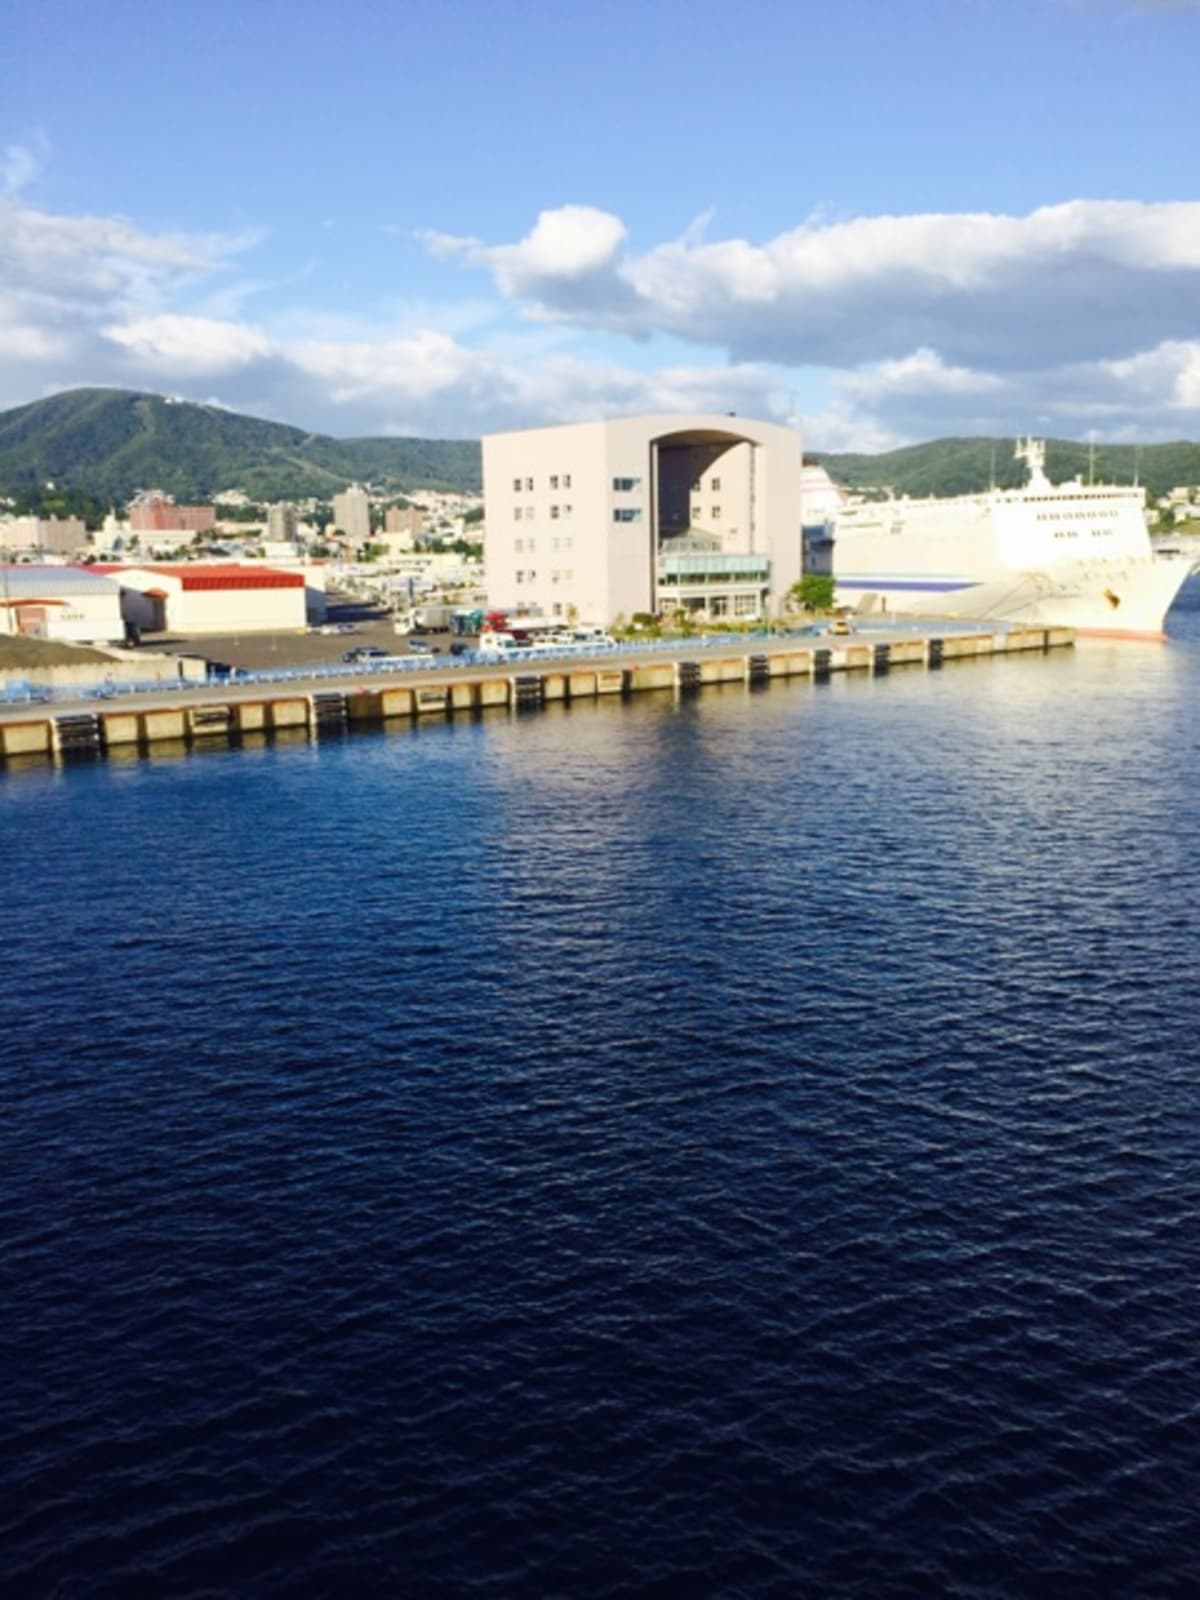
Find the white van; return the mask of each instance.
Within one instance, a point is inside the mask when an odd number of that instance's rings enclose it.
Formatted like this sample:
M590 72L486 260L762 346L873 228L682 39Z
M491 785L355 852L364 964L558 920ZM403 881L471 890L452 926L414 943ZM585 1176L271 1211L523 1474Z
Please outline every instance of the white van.
M485 632L479 637L478 652L483 655L507 655L522 648L511 633L503 632Z

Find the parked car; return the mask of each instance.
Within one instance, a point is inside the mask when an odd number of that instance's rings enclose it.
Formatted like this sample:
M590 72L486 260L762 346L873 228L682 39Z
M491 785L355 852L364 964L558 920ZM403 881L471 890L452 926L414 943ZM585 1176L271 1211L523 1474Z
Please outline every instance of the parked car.
M462 656L470 652L472 647L469 641L460 639L451 643L449 647L449 654L452 656Z
M405 653L412 655L431 655L439 653L438 648L430 645L428 641L418 638L409 638L405 645Z
M344 652L341 658L343 662L354 664L367 662L380 659L387 659L388 652L378 647L372 646L359 646Z

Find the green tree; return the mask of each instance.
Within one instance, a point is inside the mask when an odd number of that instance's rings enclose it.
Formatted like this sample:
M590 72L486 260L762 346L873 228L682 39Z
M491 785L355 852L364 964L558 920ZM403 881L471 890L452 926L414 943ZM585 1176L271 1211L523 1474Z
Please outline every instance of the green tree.
M809 573L802 577L788 592L788 597L810 612L828 611L833 607L835 584L832 576Z

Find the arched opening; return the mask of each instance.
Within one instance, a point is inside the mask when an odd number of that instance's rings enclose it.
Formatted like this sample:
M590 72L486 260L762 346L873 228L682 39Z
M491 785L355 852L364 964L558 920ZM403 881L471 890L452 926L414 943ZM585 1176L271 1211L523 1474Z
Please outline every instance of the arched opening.
M655 609L661 613L678 614L703 622L755 621L764 618L770 578L769 558L758 531L757 511L760 445L734 430L694 429L664 434L650 441Z

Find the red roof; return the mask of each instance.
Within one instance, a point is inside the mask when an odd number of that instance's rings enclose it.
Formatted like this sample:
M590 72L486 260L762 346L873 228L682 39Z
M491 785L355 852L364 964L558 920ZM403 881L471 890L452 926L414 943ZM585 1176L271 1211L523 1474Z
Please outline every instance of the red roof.
M107 574L136 570L158 573L177 580L184 591L249 590L305 587L303 575L265 567L245 566L233 563L199 563L165 564L158 563L108 564L96 563L90 570Z

